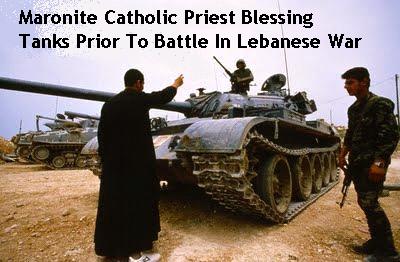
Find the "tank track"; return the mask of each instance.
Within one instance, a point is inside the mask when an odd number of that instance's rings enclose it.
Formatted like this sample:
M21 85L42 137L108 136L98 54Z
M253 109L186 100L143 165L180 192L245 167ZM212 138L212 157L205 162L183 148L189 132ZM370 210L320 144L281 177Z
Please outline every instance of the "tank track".
M235 154L200 154L192 156L193 166L193 173L198 179L198 186L202 187L212 198L225 208L234 212L239 212L247 214L276 223L284 223L290 221L309 205L332 188L339 181L334 181L325 187L318 193L311 195L308 200L300 202L291 202L288 211L283 215L277 212L270 206L264 202L254 190L251 181L257 174L254 169L258 160L252 155L251 151L262 149L271 152L281 154L288 156L298 156L306 154L315 153L334 152L339 146L339 144L323 148L312 148L290 149L276 144L256 132L248 133L243 149Z
M82 150L83 146L84 145L67 145L63 144L65 145L38 145L32 148L32 152L38 147L42 147L44 146L50 150L50 155L48 159L44 160L40 160L35 157L34 154L31 154L33 159L37 162L43 164L47 167L54 170L59 169L63 169L67 170L80 168L79 169L87 168L85 167L77 167L75 164L77 158L80 157L84 157L86 163L87 158L83 156L80 155L80 151ZM58 168L53 165L52 160L52 159L57 156L63 156L66 158L66 162L64 166L62 168Z
M31 155L31 150L32 152L30 145L25 145L23 146L19 145L18 144L14 152L16 156L20 159L27 161L31 163L33 163L35 162ZM29 153L28 153L23 156L20 154L21 150L26 146L29 151Z

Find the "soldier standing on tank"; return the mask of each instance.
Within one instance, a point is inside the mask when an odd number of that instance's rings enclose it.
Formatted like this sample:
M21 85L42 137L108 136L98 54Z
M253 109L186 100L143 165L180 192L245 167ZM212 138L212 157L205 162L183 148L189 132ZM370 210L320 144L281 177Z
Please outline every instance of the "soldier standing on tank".
M246 68L246 65L244 60L243 59L239 59L236 63L237 70L235 70L231 77L230 82L231 80L232 86L232 93L243 94L247 94L247 91L249 91L249 86L250 82L254 80L254 78L250 69Z
M342 76L345 81L345 86L350 96L356 96L357 100L348 108L348 129L345 136L344 145L341 150L339 158L339 165L351 178L354 184L357 194L358 204L364 212L366 216L371 239L366 242L362 245L352 247L356 252L370 255L366 257L365 261L400 261L400 257L395 247L390 223L384 211L378 201L379 194L383 188L383 183L386 177L386 172L390 163L391 155L395 149L399 139L398 127L393 112L394 106L393 102L386 98L377 96L369 91L370 82L370 78L368 70L362 67L356 67L345 72ZM348 163L346 162L345 157L349 152Z
M177 88L183 84L183 75L179 76L171 85L161 91L148 94L143 92L144 84L144 76L139 70L131 69L124 75L125 89L105 103L101 111L101 116L98 131L98 138L99 146L98 151L102 164L102 174L100 183L99 200L94 240L95 244L95 251L97 255L104 256L106 261L126 261L130 260L154 262L160 260L160 255L152 251L153 241L157 240L160 229L159 212L158 206L160 185L156 173L155 153L152 140L149 116L149 108L164 104L172 100L176 93Z

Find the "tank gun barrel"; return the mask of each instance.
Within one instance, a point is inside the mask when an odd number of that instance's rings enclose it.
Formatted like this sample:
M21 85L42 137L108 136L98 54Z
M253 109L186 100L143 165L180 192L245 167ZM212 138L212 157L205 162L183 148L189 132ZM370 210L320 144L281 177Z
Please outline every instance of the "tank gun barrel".
M72 119L77 117L79 118L95 120L99 120L101 119L97 116L94 116L86 114L78 113L76 112L66 111L63 113L67 116Z
M36 115L36 125L37 131L40 131L39 124L39 120L42 119L51 120L55 122L55 123L59 122L57 123L62 123L76 125L76 126L79 125L79 124L69 120L59 119L49 117L38 115Z
M66 123L75 123L75 122L68 120L54 118L38 115L36 115L36 119L42 119L51 120L55 122Z
M17 79L8 78L4 77L0 77L0 88L10 90L27 92L44 94L58 96L104 102L108 100L115 95L115 93L91 90L51 84L29 81ZM191 113L193 106L188 102L177 102L173 101L153 108L160 109L169 111L173 111L183 113Z

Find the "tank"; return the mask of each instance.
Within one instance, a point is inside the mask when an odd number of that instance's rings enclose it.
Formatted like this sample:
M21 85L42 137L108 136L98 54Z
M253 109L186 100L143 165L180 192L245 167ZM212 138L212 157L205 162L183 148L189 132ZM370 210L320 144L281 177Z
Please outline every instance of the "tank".
M187 117L181 120L167 121L162 118L151 119L152 132L157 161L157 173L160 179L173 183L198 185L215 201L228 210L246 214L276 223L288 222L308 206L338 183L337 166L337 153L340 143L340 139L334 127L322 120L307 121L305 116L317 110L314 101L308 99L306 92L300 92L294 95L288 95L284 87L286 79L283 74L276 74L266 80L257 95L240 94L229 92L224 93L215 91L206 93L202 89L199 95L192 95L184 102L171 102L157 108L181 112ZM100 101L106 101L116 94L9 79L0 78L0 88L48 94ZM93 138L83 149L81 154L88 158L87 164L95 174L100 175L101 165L97 153L97 138Z
M12 137L11 141L15 146L15 155L20 159L30 162L34 162L33 158L31 157L32 141L35 136L45 134L46 132L58 130L62 129L63 123L58 119L41 116L37 114L36 119L36 131L31 131L23 133L18 133ZM53 122L48 122L43 124L49 128L49 131L44 131L40 130L39 125L39 121L42 119L53 120Z
M30 156L37 162L42 163L53 169L78 168L85 168L86 158L80 154L81 151L85 144L93 138L97 136L98 117L66 111L65 115L72 120L65 120L64 115L57 114L59 119L55 119L56 128L51 131L40 134L36 134L32 139L30 149L31 151Z
M99 117L67 111L63 114L57 114L57 118L48 117L36 115L36 126L37 130L26 133L16 135L12 138L12 142L16 145L16 155L20 158L30 162L42 163L53 169L64 168L84 168L85 160L83 156L80 156L80 152L84 145L91 139L97 135L97 126ZM43 124L51 130L42 132L39 127L39 121L43 119L54 121ZM66 120L66 116L71 120Z

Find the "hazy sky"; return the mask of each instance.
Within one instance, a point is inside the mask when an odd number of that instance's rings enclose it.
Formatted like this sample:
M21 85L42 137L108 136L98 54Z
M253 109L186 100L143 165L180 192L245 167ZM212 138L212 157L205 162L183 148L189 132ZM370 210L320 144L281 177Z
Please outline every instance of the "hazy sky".
M139 68L145 75L145 91L157 90L169 85L181 72L185 77L185 85L179 90L175 100L183 101L200 86L210 90L226 91L230 89L229 79L211 57L216 55L229 69L234 70L236 59L243 58L253 73L255 80L250 93L257 94L266 78L275 73L285 73L283 50L270 48L238 49L236 43L237 35L242 34L245 39L263 34L269 38L282 36L280 25L262 24L240 25L241 13L243 9L269 14L278 12L277 0L247 1L130 1L94 1L90 0L74 1L26 1L2 0L0 4L0 23L2 36L0 43L0 76L57 84L116 93L123 89L123 75L128 68ZM288 49L287 54L291 92L306 91L309 97L316 101L318 111L307 119L324 118L329 122L331 110L334 124L346 124L346 109L355 99L348 96L343 87L343 81L339 75L353 66L365 66L370 70L372 82L371 91L395 100L395 88L394 75L400 72L399 62L400 22L398 16L400 2L396 0L379 1L365 0L350 1L280 0L282 14L288 12L304 14L312 13L313 28L305 28L301 25L284 25L285 37L316 37L322 41L318 49ZM20 119L23 121L22 131L34 130L36 115L55 116L57 97L2 90L0 89L0 135L9 138L18 131ZM105 37L123 37L128 33L134 33L152 40L154 34L163 33L166 38L196 34L211 41L206 49L180 49L152 49L152 43L145 49L129 47L125 38L116 49L75 48L75 36L78 32L94 38L98 32ZM36 13L72 13L76 10L96 14L98 18L96 25L18 25L20 10ZM104 13L111 9L119 13L137 10L145 14L165 10L178 15L178 25L109 25L104 22ZM186 9L201 13L234 13L236 25L217 25L192 24L184 25L182 17ZM23 48L20 33L29 33L33 37L51 37L53 33L61 37L71 37L69 49L45 49ZM75 111L90 114L99 114L102 103L59 97L57 111ZM362 38L358 49L330 48L328 34L336 34ZM230 49L216 49L214 39L217 32L233 40ZM168 115L168 119L183 118L179 114L152 110L152 115Z

